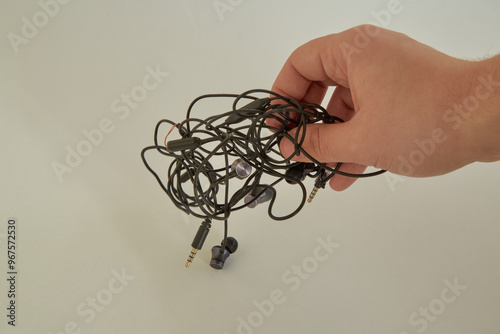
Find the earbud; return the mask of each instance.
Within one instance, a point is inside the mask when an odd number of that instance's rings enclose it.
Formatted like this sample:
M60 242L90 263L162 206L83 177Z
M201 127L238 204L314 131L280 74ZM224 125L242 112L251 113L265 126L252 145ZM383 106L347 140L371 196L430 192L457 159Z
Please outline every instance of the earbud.
M260 204L270 200L273 196L273 191L272 189L267 187L257 186L251 193L246 195L244 199L244 203L247 204L248 207L253 208ZM260 194L255 201L253 201L254 199L258 194Z
M313 163L298 163L292 167L288 168L286 172L285 173L286 179L285 179L287 183L292 184L296 184L297 182L296 180L300 181L304 181L308 173L312 172L315 168L315 164Z
M242 159L238 158L233 162L231 166L231 170L235 172L237 178L240 179L244 179L250 175L252 171L252 169L251 165Z
M232 237L228 237L226 241L225 249L222 249L222 245L224 244L224 240L221 244L221 246L214 246L211 251L212 251L212 258L210 262L210 266L215 269L219 270L223 268L226 261L230 254L234 253L238 247L238 243L236 239Z

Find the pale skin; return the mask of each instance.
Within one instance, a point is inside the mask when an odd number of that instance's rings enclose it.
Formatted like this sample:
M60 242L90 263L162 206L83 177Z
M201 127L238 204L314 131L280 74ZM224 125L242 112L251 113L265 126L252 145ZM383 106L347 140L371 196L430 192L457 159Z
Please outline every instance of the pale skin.
M297 48L289 57L275 81L272 90L282 95L292 97L304 103L321 103L329 86L336 86L335 91L327 106L328 112L344 119L346 123L336 124L311 124L307 126L306 137L302 147L317 160L327 163L345 162L341 170L352 173L362 173L368 165L402 175L420 177L442 175L474 162L491 162L500 160L500 56L480 61L467 61L451 57L399 33L371 26L360 26L337 34L330 35L313 40ZM346 190L356 179L335 175L329 183L333 190ZM289 157L293 152L293 144L284 138L279 146L284 157ZM432 153L424 154L415 151L423 149L418 144L427 143L434 141ZM296 161L309 161L304 155L292 158ZM402 168L402 160L411 162L411 168Z

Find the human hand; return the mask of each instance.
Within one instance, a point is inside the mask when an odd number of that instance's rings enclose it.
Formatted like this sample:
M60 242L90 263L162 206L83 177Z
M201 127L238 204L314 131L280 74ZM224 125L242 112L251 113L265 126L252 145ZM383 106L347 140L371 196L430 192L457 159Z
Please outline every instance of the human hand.
M334 166L336 162L343 162L342 171L353 173L362 173L368 165L402 175L421 177L440 175L454 170L475 161L492 161L500 159L500 137L497 132L500 127L500 57L480 62L460 60L441 53L402 34L372 26L360 26L340 33L318 38L303 45L293 52L278 75L272 89L276 93L294 98L302 103L321 103L329 86L337 86L327 107L329 113L344 119L346 123L334 124L308 124L302 148L316 159ZM342 190L348 188L356 179L335 175L330 182L331 189ZM293 144L284 138L279 146L283 156L288 158L294 151ZM304 155L292 158L297 161L309 161ZM292 137L295 129L289 132Z

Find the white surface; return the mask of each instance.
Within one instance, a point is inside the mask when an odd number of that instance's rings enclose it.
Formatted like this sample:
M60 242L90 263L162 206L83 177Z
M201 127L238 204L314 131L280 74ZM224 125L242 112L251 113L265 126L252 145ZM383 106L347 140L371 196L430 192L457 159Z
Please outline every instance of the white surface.
M297 217L285 222L273 222L262 208L230 217L230 234L237 238L241 248L229 259L223 272L209 268L210 248L221 241L222 227L216 224L190 269L183 268L192 238L201 221L184 216L174 207L141 163L138 152L152 142L154 124L161 118L181 120L190 101L202 93L239 93L252 88L269 88L285 60L294 49L310 39L375 20L372 13L387 8L388 1L228 1L233 9L219 17L211 1L70 1L15 52L7 37L10 32L21 34L23 16L31 19L41 9L36 1L1 2L0 144L2 153L0 203L1 278L5 276L7 219L14 216L18 222L18 269L17 327L6 325L6 279L0 281L0 333L314 333L498 333L500 329L500 269L499 164L476 164L440 178L405 179L391 187L385 176L359 181L345 193L322 191ZM453 56L476 59L499 53L500 9L499 1L401 1L402 13L391 17L386 28L398 30ZM60 183L50 164L64 162L67 146L74 148L85 138L81 131L95 129L103 119L109 119L113 129ZM142 83L148 67L170 73L130 114L113 113L111 103ZM341 245L305 279L290 272L293 265L310 265L320 237ZM279 304L260 319L254 302L268 299L280 289ZM92 318L88 302L97 297L105 304ZM122 289L112 272L123 272L132 277ZM444 288L455 280L466 289L456 295ZM259 326L238 330L239 317ZM437 315L427 319L417 313L430 306Z

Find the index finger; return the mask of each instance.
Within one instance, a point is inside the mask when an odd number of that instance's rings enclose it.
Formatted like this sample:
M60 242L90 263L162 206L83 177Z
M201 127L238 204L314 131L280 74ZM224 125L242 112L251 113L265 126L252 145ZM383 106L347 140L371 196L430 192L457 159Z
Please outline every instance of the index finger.
M353 36L352 31L349 30L342 33L329 35L315 39L301 46L294 51L287 60L277 77L272 87L272 91L284 96L291 97L303 103L313 103L320 104L326 92L328 86L334 86L341 85L345 87L349 87L348 82L346 53L341 46L352 41Z

